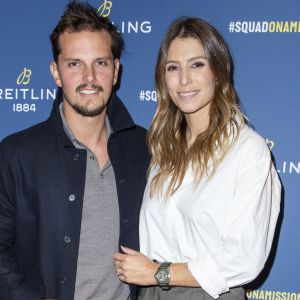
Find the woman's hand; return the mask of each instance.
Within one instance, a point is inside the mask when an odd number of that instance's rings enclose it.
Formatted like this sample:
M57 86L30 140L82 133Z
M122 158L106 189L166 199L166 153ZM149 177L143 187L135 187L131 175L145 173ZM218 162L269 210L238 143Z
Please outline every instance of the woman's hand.
M122 246L121 247L123 253L115 253L113 257L117 275L121 281L128 283L133 283L139 285L145 286L152 285L156 285L156 281L154 275L159 266L160 265L151 261L151 260L141 253L132 249Z

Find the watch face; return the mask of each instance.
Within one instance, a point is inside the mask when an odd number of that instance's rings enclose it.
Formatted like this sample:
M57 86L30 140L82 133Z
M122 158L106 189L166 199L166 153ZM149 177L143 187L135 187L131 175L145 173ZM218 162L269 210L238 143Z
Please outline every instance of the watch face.
M163 284L167 284L169 281L169 274L168 270L162 269L157 272L155 276L158 282L158 283Z

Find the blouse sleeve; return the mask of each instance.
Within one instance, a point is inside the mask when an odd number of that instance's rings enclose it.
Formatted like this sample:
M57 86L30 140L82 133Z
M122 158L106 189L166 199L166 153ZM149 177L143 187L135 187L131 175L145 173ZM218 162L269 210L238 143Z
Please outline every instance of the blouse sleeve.
M234 191L234 205L231 209L230 218L224 236L220 237L221 241L221 246L217 253L208 253L204 256L198 257L188 262L188 268L203 289L216 300L223 293L228 291L232 287L239 286L251 281L256 278L264 266L270 251L280 207L281 193L281 185L276 171L272 163L269 151L264 142L258 144L250 143L244 147L244 152L241 156L238 169L236 174L229 174L236 177Z

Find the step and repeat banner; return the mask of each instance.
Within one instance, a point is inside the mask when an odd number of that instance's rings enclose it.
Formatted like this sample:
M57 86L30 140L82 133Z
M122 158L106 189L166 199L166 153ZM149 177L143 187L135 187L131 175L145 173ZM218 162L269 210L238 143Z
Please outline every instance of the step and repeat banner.
M118 94L124 102L138 124L148 127L156 107L156 94L154 84L154 67L159 46L164 33L171 22L179 16L195 16L203 18L216 27L224 37L228 44L234 61L234 83L244 110L254 127L265 139L273 154L280 177L284 187L284 197L282 201L282 210L272 252L265 269L256 281L247 287L247 295L249 299L287 300L300 300L300 136L299 132L300 96L300 0L150 0L129 1L123 0L90 0L89 3L99 9L99 13L110 18L124 36L126 47L122 60L122 78ZM2 0L0 13L0 140L9 134L30 126L47 118L56 94L56 87L48 70L52 58L49 36L67 4L68 0L16 0L6 1Z

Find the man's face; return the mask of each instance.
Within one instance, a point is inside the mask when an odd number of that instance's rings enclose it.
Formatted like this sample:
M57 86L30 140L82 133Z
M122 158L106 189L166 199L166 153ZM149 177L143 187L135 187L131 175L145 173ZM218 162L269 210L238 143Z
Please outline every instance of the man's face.
M59 41L61 52L59 55L57 65L54 61L50 67L52 75L58 87L62 87L64 98L64 111L70 113L78 113L84 116L92 117L100 114L105 110L111 94L113 86L117 81L119 66L119 60L113 58L111 50L111 38L106 30L91 32L92 31L71 32L73 33L65 32L60 36Z

